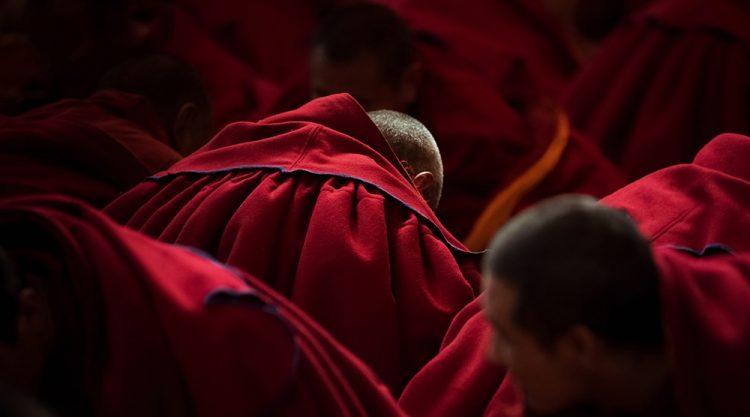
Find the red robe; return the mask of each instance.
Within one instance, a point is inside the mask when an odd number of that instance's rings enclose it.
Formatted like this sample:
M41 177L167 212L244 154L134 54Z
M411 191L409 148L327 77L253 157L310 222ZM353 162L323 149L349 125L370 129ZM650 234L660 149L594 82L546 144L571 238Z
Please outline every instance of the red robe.
M236 123L227 127L201 149L164 172L144 182L111 204L106 211L120 222L162 240L201 248L227 263L250 272L293 301L375 370L394 391L399 392L412 375L437 352L441 340L454 314L475 297L480 282L474 256L447 232L415 189L392 150L361 107L349 95L340 94L316 100L294 111L274 116L257 123Z
M556 19L535 0L512 0L496 1L478 0L467 3L448 0L403 0L383 2L392 4L418 36L426 35L443 39L453 55L451 60L460 60L469 64L476 71L497 85L503 82L507 72L520 64L522 69L547 97L558 97L562 89L577 69L579 56L570 36Z
M553 163L544 170L540 180L515 196L512 212L543 198L562 193L577 192L601 197L624 185L625 181L617 169L577 133L565 130L563 117L553 111L540 111L534 108L539 96L531 83L508 73L508 83L520 91L512 92L493 83L470 67L450 58L450 52L438 39L419 43L420 56L425 65L426 73L419 99L412 113L431 130L439 145L444 164L445 182L442 200L438 209L439 217L456 236L465 237L469 235L477 220L495 198L517 180L529 174L532 167L550 148L558 135L564 135L561 152ZM512 108L508 103L513 96L526 101L521 109ZM470 249L484 250L484 240L471 238ZM500 226L495 224L490 232Z
M671 259L684 259L685 255L671 255L674 246L701 250L710 244L724 244L740 252L750 251L750 243L744 236L750 225L746 207L750 197L750 170L746 161L750 159L750 137L728 134L717 137L700 152L692 164L672 167L652 174L603 199L602 204L626 209L636 220L642 232L656 245L667 245L668 249L661 250ZM399 402L403 409L413 417L431 417L455 415L462 409L464 416L523 416L523 407L509 380L503 380L504 370L486 361L485 354L491 330L481 310L479 298L458 314L448 332L440 353L417 374L406 388ZM696 339L696 348L707 346L716 351L723 349L717 342L726 340L719 330L713 335L710 325L715 329L750 327L750 321L738 313L736 321L720 322L721 311L715 316L702 318L696 321L707 325L699 329L706 332L704 340ZM743 312L736 297L743 297L750 290L746 279L736 272L728 275L726 288L718 286L716 292L707 294L706 309L718 309L718 305L712 306L710 297L726 296L729 303L726 312ZM734 387L746 387L747 383L725 387L718 373L727 372L725 368L702 367L696 371L715 372L708 386L728 388L727 396L735 395ZM701 281L672 281L678 277L662 266L664 285L685 285L685 292ZM697 389L692 368L684 367L679 371L677 381L688 380L693 385L687 388ZM696 354L691 344L679 343L678 359ZM695 307L693 314L700 313L700 297L675 307ZM701 274L705 267L689 264L686 275ZM731 347L730 352L742 346L745 352L750 342L738 337L738 344ZM665 301L680 294L671 289L664 289ZM748 264L750 258L744 256L728 264ZM438 402L429 398L434 391L444 393ZM729 356L743 366L748 362L735 356ZM683 326L691 327L693 322L682 319ZM680 315L669 315L669 310L664 310L670 320ZM732 295L728 288L736 288L738 295ZM700 401L707 397L702 394L696 397ZM734 334L747 337L750 332ZM707 414L702 416L743 414ZM727 265L722 261L711 262L720 265ZM684 395L683 402L690 399L690 395ZM735 267L719 265L718 269ZM710 395L721 395L717 390ZM674 326L681 326L675 319Z
M566 94L566 104L573 124L599 145L607 156L618 164L630 179L635 179L669 165L689 162L712 137L725 132L750 134L750 52L750 9L746 2L730 0L708 2L697 0L661 0L637 14L611 35L597 55L571 84Z
M175 6L170 9L171 23L171 30L169 38L164 46L165 52L172 54L191 64L200 75L211 100L213 114L216 126L222 127L228 123L236 121L257 120L273 113L282 102L283 91L280 85L272 80L261 75L252 67L229 51L209 33L195 21L195 17L179 6Z
M169 146L169 139L148 102L142 97L105 89L84 100L68 99L33 110L20 116L0 119L0 195L4 196L21 194L54 192L79 198L97 207L102 207L149 175L165 169L182 157Z
M73 338L82 367L66 377L69 384L82 382L84 400L96 416L262 416L402 416L386 388L365 365L292 304L253 277L225 267L196 251L164 244L120 226L84 204L64 197L37 196L0 201L0 220L3 230L42 234L41 239L54 239L64 248L69 276L50 277L43 287L52 294L58 334ZM14 239L3 242L7 251L23 250Z
M750 250L750 243L745 232L750 226L750 216L746 215L750 197L750 137L733 134L723 134L714 139L700 151L691 164L678 165L658 171L639 180L603 199L604 204L625 209L637 221L642 232L655 242L701 248L714 243L721 243L738 250Z

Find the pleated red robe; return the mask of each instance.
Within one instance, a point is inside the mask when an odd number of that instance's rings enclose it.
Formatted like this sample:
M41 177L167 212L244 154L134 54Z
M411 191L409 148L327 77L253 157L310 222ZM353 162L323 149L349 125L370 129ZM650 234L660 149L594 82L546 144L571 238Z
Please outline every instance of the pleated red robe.
M692 164L675 166L659 171L629 185L602 200L602 204L625 209L634 217L641 230L656 246L681 247L701 251L709 245L720 244L741 253L750 252L750 242L745 238L750 222L746 207L750 199L750 170L746 161L750 160L750 137L728 134L719 136L702 149ZM486 342L492 333L489 324L484 318L479 298L458 314L448 332L440 353L417 374L406 388L398 403L413 417L462 415L469 416L522 416L524 411L509 380L503 380L504 370L485 360ZM697 344L719 350L718 342L727 339L719 333L711 334L709 324L718 329L745 328L749 325L735 297L743 297L750 287L742 285L742 275L736 272L729 275L727 287L718 286L717 295L727 295L728 308L696 322L705 324L705 340ZM735 309L737 322L713 323L719 318ZM747 350L746 332L735 334L739 343L728 349L741 348ZM685 355L694 355L690 344L680 343ZM701 281L683 281L686 291ZM729 264L746 264L749 259L745 256ZM706 308L713 309L711 298L716 294L709 293ZM710 387L723 386L718 378L710 382ZM430 398L433 392L446 393L437 400ZM675 276L663 274L664 286ZM712 372L712 368L701 365L698 371ZM728 395L734 395L734 387L728 386ZM665 297L672 297L672 289L665 291ZM734 285L738 295L729 295ZM699 394L698 401L705 399L707 394ZM703 266L696 266L696 274L703 270ZM682 327L692 322L682 320ZM695 315L701 311L696 303ZM702 301L696 297L690 304ZM697 389L693 379L692 388ZM734 397L735 402L743 397Z
M750 9L746 2L729 0L707 2L696 0L659 0L633 17L612 34L598 53L571 84L566 94L566 105L573 124L602 148L603 152L620 166L629 178L635 179L661 168L690 161L705 143L716 135L727 132L750 134L750 40Z
M30 234L39 242L51 238L64 248L68 274L49 278L43 285L53 302L58 334L72 337L82 364L79 375L66 375L69 385L81 378L85 399L96 416L160 416L398 416L402 415L385 387L366 366L290 302L253 277L225 267L193 250L165 244L120 226L84 204L65 197L35 196L0 201L0 222L4 231ZM23 240L5 234L5 250L24 249Z
M60 193L78 198L98 207L102 207L145 178L168 167L182 157L169 146L169 139L148 102L142 97L106 89L84 100L68 99L39 108L17 117L0 118L0 196L35 193Z
M315 100L297 110L269 118L257 123L235 123L225 128L204 147L168 170L147 180L111 204L106 211L122 223L165 241L198 247L216 256L219 260L248 271L288 297L375 370L396 393L436 351L453 315L474 298L480 282L474 256L447 232L413 186L390 147L364 111L350 96L342 94Z

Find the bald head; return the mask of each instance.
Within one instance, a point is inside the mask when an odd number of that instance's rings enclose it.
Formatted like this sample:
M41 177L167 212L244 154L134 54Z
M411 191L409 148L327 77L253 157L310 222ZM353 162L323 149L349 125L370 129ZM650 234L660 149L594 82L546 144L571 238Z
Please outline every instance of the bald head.
M104 75L100 83L100 88L109 88L143 96L152 104L177 150L185 156L201 146L209 139L212 132L211 110L207 94L199 77L190 65L174 57L166 55L154 55L128 61L113 68Z
M378 110L367 113L390 145L422 195L434 211L437 207L441 196L443 181L443 170L442 161L436 141L430 132L421 122L410 116L399 112L388 110Z

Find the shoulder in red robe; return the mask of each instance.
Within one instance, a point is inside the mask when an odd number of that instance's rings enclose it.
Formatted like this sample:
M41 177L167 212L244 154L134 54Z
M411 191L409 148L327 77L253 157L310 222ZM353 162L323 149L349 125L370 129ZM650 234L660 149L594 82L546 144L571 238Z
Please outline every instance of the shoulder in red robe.
M695 358L702 353L719 360L725 353L740 366L747 366L747 361L735 354L748 348L747 328L750 322L742 313L747 303L749 258L744 254L750 247L745 235L750 226L746 202L750 200L750 170L746 162L750 156L750 138L741 135L725 134L716 138L702 149L692 164L675 166L659 171L629 185L602 200L603 204L627 210L635 219L644 235L657 246L669 245L660 252L668 253L667 258L681 261L660 261L665 298L669 304L664 313L678 332L692 331L697 341L689 343L677 340L681 350L676 351L683 370L679 371L677 392L683 404L695 404L697 410L725 411L734 406L748 407L741 400L746 396L737 396L736 387L747 386L747 382L739 381L747 372L729 373L728 363L720 362L717 369ZM423 368L410 382L399 401L403 409L414 417L434 417L455 415L462 409L465 416L523 416L523 406L509 379L503 379L504 370L487 362L485 355L491 330L481 311L479 298L458 314L448 332L440 353ZM711 280L723 275L719 273L703 276L706 267L685 261L683 255L671 255L674 246L700 250L712 244L722 244L742 255L730 261L704 259L707 265L717 263L717 271L728 270L725 278L712 287ZM696 276L695 280L681 280L679 262L684 262L688 269L683 276ZM706 393L699 391L702 375L708 376ZM668 308L689 308L692 313L676 313ZM432 392L446 393L437 401L430 397ZM696 296L692 300L672 301L674 297ZM714 404L712 408L707 408L715 398L728 402ZM709 412L693 416L732 415ZM721 298L727 301L726 310L720 303ZM674 285L679 286L677 290L665 289ZM692 328L692 322L698 323L700 327ZM692 315L702 316L685 320ZM714 311L706 315L700 311ZM691 368L688 361L696 361ZM693 384L682 388L682 383ZM730 316L736 319L722 321ZM704 288L710 292L701 294Z
M98 207L102 207L146 177L166 168L180 159L180 155L169 146L169 140L147 101L142 97L109 90L105 90L83 100L68 99L34 110L20 116L0 119L0 182L3 195L54 192L76 197Z
M750 137L734 134L723 134L709 142L697 155L692 163L674 166L655 172L602 199L603 204L624 209L634 217L643 233L656 243L701 248L711 244L720 243L741 251L750 250L750 244L745 231L750 229L750 218L746 209L750 203L750 166L747 162L750 158Z
M392 150L365 112L350 96L341 94L315 100L297 110L267 118L258 123L235 123L225 128L205 146L166 171L140 184L108 207L108 213L126 225L165 241L198 247L229 264L250 272L289 298L374 369L395 392L399 392L411 376L436 352L453 315L474 298L480 281L474 258L441 224L413 186Z
M65 250L67 276L50 277L43 287L54 295L59 334L80 334L81 376L85 398L95 415L194 416L398 416L402 415L385 387L367 367L299 309L255 278L225 267L193 250L167 245L120 226L84 204L64 197L35 196L0 201L0 222L4 230L25 231L34 230L46 239L55 239ZM3 245L12 252L15 241L7 240ZM77 383L73 375L65 375L70 384Z

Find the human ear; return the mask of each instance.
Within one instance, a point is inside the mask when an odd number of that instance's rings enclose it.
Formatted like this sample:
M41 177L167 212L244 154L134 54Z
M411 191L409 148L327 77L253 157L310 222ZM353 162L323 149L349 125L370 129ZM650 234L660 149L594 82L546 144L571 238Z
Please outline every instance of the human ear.
M177 151L184 156L189 154L196 150L200 145L196 143L196 137L195 130L197 126L199 114L197 106L191 102L183 103L176 115L173 123L172 132L173 141Z
M561 347L567 356L579 366L587 370L596 367L600 356L602 345L599 339L588 327L581 325L575 325L564 334L560 339Z

